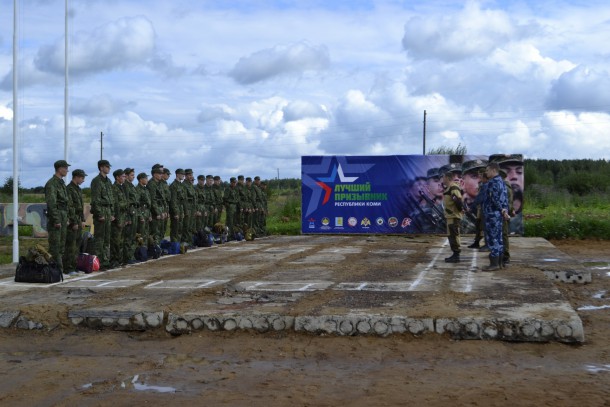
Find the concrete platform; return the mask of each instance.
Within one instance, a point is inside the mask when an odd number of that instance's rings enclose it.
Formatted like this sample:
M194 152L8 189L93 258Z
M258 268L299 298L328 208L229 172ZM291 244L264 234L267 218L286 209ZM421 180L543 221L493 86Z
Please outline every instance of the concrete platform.
M584 342L583 326L578 314L562 296L555 284L591 282L591 276L581 265L542 238L511 238L511 266L498 272L482 272L481 267L488 263L487 253L463 247L461 264L449 264L442 261L449 253L447 238L437 236L293 236L258 239L252 242L234 242L209 248L196 249L184 255L171 256L119 269L67 278L63 283L46 285L15 283L6 270L0 282L0 328L49 329L73 326L98 329L141 330L163 329L174 335L187 334L201 330L230 331L244 329L262 332L284 330L317 334L348 335L408 335L441 334L456 339L489 339L515 341L541 341Z

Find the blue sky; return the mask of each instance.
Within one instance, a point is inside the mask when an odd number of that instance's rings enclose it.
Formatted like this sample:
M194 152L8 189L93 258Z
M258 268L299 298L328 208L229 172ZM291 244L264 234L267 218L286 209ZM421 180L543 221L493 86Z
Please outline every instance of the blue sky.
M157 161L171 168L192 168L196 174L219 174L225 179L239 174L272 177L300 177L300 156L333 154L358 155L421 154L423 111L427 111L427 148L464 145L470 154L521 153L530 158L610 158L610 63L610 6L607 2L393 1L244 1L70 0L70 144L68 158L73 168L83 168L93 177L100 154L99 133L105 132L103 154L115 168L133 167L146 173ZM21 4L19 80L20 178L23 186L43 185L51 174L53 161L63 158L64 144L63 96L64 0L22 0ZM0 180L12 175L12 0L0 0Z

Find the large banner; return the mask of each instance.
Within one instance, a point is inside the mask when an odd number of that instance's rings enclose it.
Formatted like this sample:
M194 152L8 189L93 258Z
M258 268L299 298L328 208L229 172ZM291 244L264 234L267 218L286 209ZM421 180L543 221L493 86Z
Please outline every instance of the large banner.
M462 170L461 181L465 203L469 206L476 197L481 176L480 171L490 158L499 162L501 168L507 175L506 179L511 185L513 212L510 227L511 233L523 234L522 212L523 204L523 156L518 154L504 155L496 154L492 156L469 155L459 156L455 155L349 156L302 156L302 234L337 234L360 233L390 234L431 233L446 233L446 223L443 215L442 196L443 188L438 170L444 165L455 164ZM462 225L462 234L474 233L477 216L476 210L466 211Z

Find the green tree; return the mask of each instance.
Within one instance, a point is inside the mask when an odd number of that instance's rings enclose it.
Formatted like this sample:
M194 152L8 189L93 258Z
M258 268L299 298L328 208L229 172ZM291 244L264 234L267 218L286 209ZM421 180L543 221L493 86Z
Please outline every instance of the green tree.
M9 195L13 193L13 177L7 177L4 184L1 189L1 192L5 194L9 194ZM18 192L23 192L23 190L21 186L19 179L18 181Z

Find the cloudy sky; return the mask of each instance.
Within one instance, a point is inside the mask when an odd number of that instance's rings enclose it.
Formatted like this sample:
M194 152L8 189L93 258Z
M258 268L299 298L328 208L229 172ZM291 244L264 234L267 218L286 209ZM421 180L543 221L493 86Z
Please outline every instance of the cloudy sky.
M100 156L100 132L104 132L103 155L116 168L132 167L147 172L157 161L170 168L193 168L196 174L219 174L225 179L240 174L270 178L300 177L300 155L365 155L422 154L422 112L427 111L426 148L465 146L469 154L522 153L529 158L610 158L610 4L606 0L572 1L494 1L250 0L70 0L70 76L69 163L90 173L85 186L97 172L96 163ZM64 157L64 0L20 0L19 29L20 56L17 70L19 78L20 180L25 187L43 185L53 172L53 162ZM12 175L13 123L12 80L13 0L0 0L0 182Z

